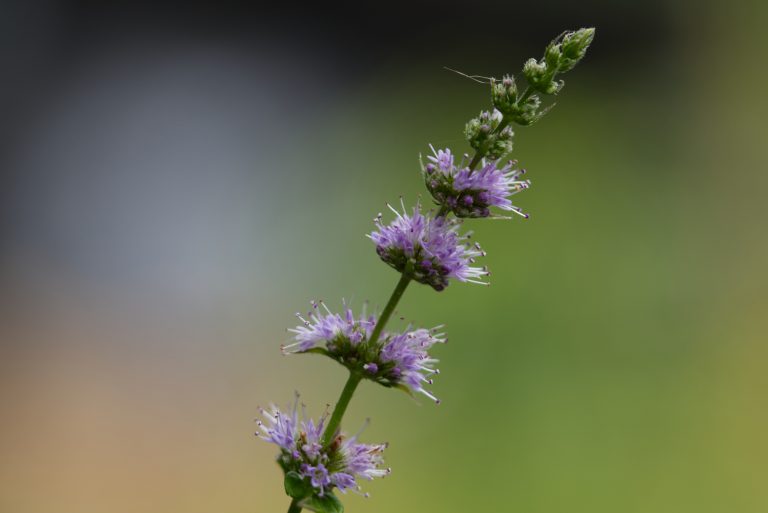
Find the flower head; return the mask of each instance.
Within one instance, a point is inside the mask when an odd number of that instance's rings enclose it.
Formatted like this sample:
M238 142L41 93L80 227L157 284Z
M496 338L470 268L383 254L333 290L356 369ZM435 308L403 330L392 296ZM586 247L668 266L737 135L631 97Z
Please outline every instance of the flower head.
M424 384L432 384L431 376L440 372L433 365L439 361L429 356L428 351L435 343L442 343L446 341L441 334L436 334L434 329L429 330L423 328L396 334L386 334L378 352L378 363L366 370L375 376L376 380L387 386L402 386L413 393L421 393L439 403L438 399L428 391L424 389Z
M465 135L471 147L477 152L481 152L487 157L491 159L498 159L512 151L514 133L511 126L502 126L503 114L500 110L495 108L491 111L483 111L476 117L471 119L465 126Z
M300 421L298 414L298 396L289 414L284 413L274 406L268 410L260 409L265 421L257 421L260 431L256 433L262 439L278 446L280 450L278 462L286 474L290 473L298 478L313 494L321 497L336 488L345 493L349 490L359 490L357 479L361 478L369 480L389 474L391 469L382 467L383 461L382 454L387 444L364 444L357 441L358 436L345 437L342 433L326 446L321 441L326 418L325 413L317 423L307 418L304 412Z
M472 266L476 257L485 255L478 245L466 242L470 235L458 236L459 223L442 216L434 217L422 214L418 205L413 208L412 215L406 214L404 205L402 214L390 206L391 210L397 215L396 219L388 225L383 225L381 213L375 220L378 229L368 236L376 245L376 250L382 260L398 271L407 275L419 283L428 284L439 292L448 286L450 278L473 283L487 284L479 279L489 274L486 269Z
M433 155L428 157L430 162L423 166L423 172L426 185L434 199L438 204L451 211L458 217L468 217L472 218L487 217L491 215L490 207L497 207L527 218L529 214L524 214L518 207L514 206L509 197L530 187L530 181L518 179L526 170L515 169L516 161L508 161L503 167L499 167L499 161L483 161L480 169L472 170L462 162L457 166L450 149L436 150L432 147Z
M296 314L303 324L289 330L295 334L293 343L282 348L284 352L304 352L316 347L326 346L329 351L339 355L343 355L354 351L355 347L368 338L376 323L376 317L372 315L366 315L364 311L361 316L355 317L351 309L345 303L343 314L332 313L322 301L311 301L312 310L306 314L306 318L299 313ZM322 305L323 311L319 310Z
M321 301L311 301L313 308L306 316L298 315L303 324L288 330L294 333L294 341L282 348L285 353L301 353L313 350L325 354L355 372L359 372L366 378L388 387L401 387L412 393L421 393L438 402L434 395L424 389L424 385L432 383L431 376L440 372L433 365L439 361L429 356L428 351L434 344L445 342L443 335L436 329L413 329L409 326L406 330L400 333L383 332L376 342L368 339L377 322L377 316L363 313L357 318L345 303L343 314L334 313Z

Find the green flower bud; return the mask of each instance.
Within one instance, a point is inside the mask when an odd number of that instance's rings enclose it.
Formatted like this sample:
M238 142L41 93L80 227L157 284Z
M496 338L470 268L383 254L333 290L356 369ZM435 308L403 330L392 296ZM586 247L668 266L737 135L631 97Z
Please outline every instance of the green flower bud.
M513 147L513 139L514 133L511 127L507 126L502 130L491 137L489 148L486 155L489 159L494 160L498 159L512 151Z
M547 66L543 63L539 63L535 58L530 58L524 65L523 69L523 73L529 83L533 83L541 81L542 77L546 74L547 70Z
M559 64L559 72L565 72L571 70L585 55L587 50L594 38L595 28L582 28L577 31L567 33L563 38L561 43L562 57Z
M531 95L523 104L518 106L518 110L511 114L510 117L511 121L523 126L527 126L532 124L540 119L547 110L540 111L541 101L539 97L535 95Z
M468 122L465 127L465 135L470 145L473 149L477 150L484 146L488 140L492 146L498 135L494 133L502 119L502 113L496 110L492 113L487 111L482 111L479 115Z
M563 85L553 80L558 67L550 68L546 61L547 57L541 61L543 62L539 62L534 59L529 59L524 66L523 72L529 84L533 89L545 94L555 94ZM548 50L549 55L554 55L554 52L550 52L551 45ZM554 58L559 61L559 56ZM559 54L559 48L556 53Z
M550 72L557 69L560 63L562 56L560 44L556 44L552 41L547 47L545 51L544 61L545 61L547 68Z
M492 101L495 108L504 114L511 112L515 107L517 99L517 88L513 77L507 75L499 82L491 78L491 91Z
M583 58L594 37L594 27L566 33L561 37L553 41L546 47L544 56L539 62L535 59L530 59L525 63L523 72L531 88L544 94L556 94L563 87L564 82L555 80L557 74L569 71Z

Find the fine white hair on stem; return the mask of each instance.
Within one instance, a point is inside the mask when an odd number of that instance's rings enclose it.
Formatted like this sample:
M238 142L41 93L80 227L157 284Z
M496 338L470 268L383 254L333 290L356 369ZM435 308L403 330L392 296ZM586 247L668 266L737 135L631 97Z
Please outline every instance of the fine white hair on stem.
M450 71L469 79L474 81L478 83L486 84L490 84L493 80L497 80L493 77L488 77L480 75L470 75L454 69L444 66L443 68L448 71Z

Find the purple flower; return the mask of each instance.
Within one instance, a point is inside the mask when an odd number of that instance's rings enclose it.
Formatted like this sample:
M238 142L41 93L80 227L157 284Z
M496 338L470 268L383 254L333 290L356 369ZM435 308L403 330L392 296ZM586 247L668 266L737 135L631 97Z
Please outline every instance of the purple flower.
M459 222L443 217L433 217L421 214L419 204L413 210L413 214L409 215L404 210L403 215L390 206L397 217L390 225L383 225L381 213L375 220L378 229L368 235L376 245L377 252L382 260L398 271L406 274L419 283L427 284L439 291L448 286L450 278L473 283L488 284L478 280L488 274L487 269L471 266L477 256L484 255L477 244L473 245L466 242L470 235L458 236Z
M304 463L301 467L301 476L309 479L312 487L319 490L318 496L323 496L325 489L332 483L327 468L322 463L318 463L315 467Z
M343 314L336 314L330 311L322 301L311 301L312 309L305 317L298 313L296 315L302 321L302 325L288 331L294 333L294 342L282 347L284 353L300 353L316 347L327 346L329 351L341 354L347 352L364 341L375 326L376 320L374 315L366 316L364 311L360 317L355 318L352 311L345 303ZM324 311L319 310L320 305Z
M383 467L382 454L387 444L365 444L357 442L357 435L347 438L343 434L338 436L325 447L322 443L322 436L326 417L325 413L317 423L303 415L303 420L298 419L298 395L289 415L273 406L269 411L261 409L265 422L258 421L259 431L257 436L278 446L280 450L278 462L286 473L295 472L309 484L317 495L322 496L336 487L343 492L360 489L356 480L360 478L369 480L375 477L382 477L390 473L391 469Z
M468 217L472 218L487 217L491 216L490 207L497 207L517 214L525 218L529 217L518 207L514 206L509 197L530 187L530 180L517 180L526 170L515 169L516 161L509 161L502 167L498 167L501 161L482 161L482 168L473 171L467 167L463 158L460 164L456 165L450 149L436 150L431 146L433 155L428 157L430 162L422 167L426 185L434 199L438 204L454 213L458 217Z
M339 452L341 455L341 459L348 475L356 475L362 478L369 480L380 477L384 477L392 472L390 468L382 468L383 462L382 452L386 449L387 444L363 444L357 442L357 435L342 441L339 447ZM346 491L338 485L341 491Z
M401 384L413 393L421 393L439 403L436 397L422 387L426 384L433 384L430 376L440 372L433 365L439 361L430 357L427 351L436 343L442 343L446 341L441 334L434 334L435 330L417 329L412 331L386 336L379 352L380 362L379 367L380 379L390 386Z
M431 375L440 372L432 366L439 360L430 357L428 351L434 344L445 342L442 334L436 333L436 329L408 329L401 333L383 332L377 341L370 341L369 336L377 322L377 316L362 313L358 318L345 303L342 314L335 314L321 302L313 302L313 310L307 314L309 321L299 316L304 324L289 330L295 334L293 343L284 346L283 351L287 353L299 353L321 348L323 353L366 378L388 387L401 386L413 393L421 393L438 402L434 396L423 388L424 384L432 384Z

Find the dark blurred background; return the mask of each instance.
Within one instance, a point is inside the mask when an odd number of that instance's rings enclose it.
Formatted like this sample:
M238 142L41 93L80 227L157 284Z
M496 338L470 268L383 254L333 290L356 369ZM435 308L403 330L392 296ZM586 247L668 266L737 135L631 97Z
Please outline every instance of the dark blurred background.
M281 357L278 347L312 297L339 307L342 298L383 304L397 276L378 260L367 238L374 215L402 194L410 204L422 193L417 158L431 143L464 152L463 123L489 104L487 88L442 69L446 66L482 76L516 72L562 30L596 25L597 37L585 61L568 75L556 107L536 126L517 129L515 155L528 170L534 188L517 197L531 220L470 223L489 255L493 286L453 285L441 294L413 286L398 309L405 320L428 326L444 323L452 343L437 350L442 372L434 388L443 405L421 404L367 383L353 400L345 423L352 432L370 415L366 441L389 440L390 478L366 486L373 498L345 497L347 511L459 511L704 513L768 511L767 313L766 114L766 4L755 2L442 2L307 4L17 1L2 4L0 102L0 513L280 511L288 508L272 447L252 437L258 404L287 403L298 389L313 415L335 400L345 377L340 367L316 357Z

